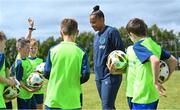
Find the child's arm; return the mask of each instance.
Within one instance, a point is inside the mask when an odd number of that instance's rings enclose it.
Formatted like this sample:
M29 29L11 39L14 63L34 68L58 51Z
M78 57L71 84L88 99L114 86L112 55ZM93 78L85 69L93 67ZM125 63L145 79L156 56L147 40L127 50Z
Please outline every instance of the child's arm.
M81 76L82 74L81 79L81 84L82 84L88 81L90 76L90 69L88 60L88 56L86 52L85 53L83 57L82 65L81 70Z
M50 52L49 50L48 54L45 65L44 69L43 76L44 77L47 79L49 79L50 75L51 67L52 64L50 58Z
M8 85L13 86L17 83L14 82L16 81L12 79L7 79L5 75L5 77L1 76L1 73L0 75L0 83L3 83ZM4 54L0 54L0 71L3 67L4 61ZM6 70L4 71L6 72ZM6 75L7 75L8 74L6 74Z
M10 69L8 68L6 68L6 76L8 79L11 75L10 74Z
M160 68L159 66L160 62L158 58L154 55L153 54L150 58L150 59L152 70L153 75L154 79L154 83L158 83L158 80Z
M17 83L12 79L2 78L4 77L0 76L0 83L4 83L8 85L13 86Z
M24 82L20 81L20 86L26 90L30 92L34 92L40 89L41 88L30 88L25 85Z
M34 27L34 20L30 18L28 20L29 25L28 32L26 38L26 39L30 40L32 37L32 31L36 29L32 28Z
M177 65L177 60L172 54L168 60L167 58L167 63L169 67L169 70L170 74L167 80L168 80L170 76L171 76Z
M160 95L165 96L166 96L165 93L165 88L162 86L163 85L158 82L159 74L160 67L159 66L160 62L158 58L154 55L152 55L152 57L151 55L149 59L151 63L151 65L153 76L154 84L158 91L159 91Z

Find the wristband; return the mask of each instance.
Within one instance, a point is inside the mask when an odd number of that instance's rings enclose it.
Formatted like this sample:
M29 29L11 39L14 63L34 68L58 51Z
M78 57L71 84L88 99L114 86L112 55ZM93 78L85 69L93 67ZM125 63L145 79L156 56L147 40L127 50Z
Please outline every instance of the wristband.
M37 29L33 28L30 27L29 30L33 30L32 31Z

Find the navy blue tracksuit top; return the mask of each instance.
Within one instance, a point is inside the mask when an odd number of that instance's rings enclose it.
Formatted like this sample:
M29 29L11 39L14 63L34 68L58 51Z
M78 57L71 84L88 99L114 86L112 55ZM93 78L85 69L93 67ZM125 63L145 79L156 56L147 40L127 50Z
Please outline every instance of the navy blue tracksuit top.
M110 74L108 69L106 65L108 55L114 50L120 50L124 51L124 47L119 33L117 29L109 26L105 26L104 30L101 32L99 32L95 34L93 48L94 46L94 52L93 56L94 62L94 71L96 75L96 80L100 80L105 78L106 77Z

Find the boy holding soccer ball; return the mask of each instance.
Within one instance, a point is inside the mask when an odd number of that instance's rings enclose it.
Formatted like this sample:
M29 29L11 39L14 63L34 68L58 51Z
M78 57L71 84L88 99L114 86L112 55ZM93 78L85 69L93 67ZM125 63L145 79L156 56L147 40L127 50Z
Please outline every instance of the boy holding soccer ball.
M33 92L37 91L40 88L32 88L28 87L26 81L28 77L33 71L33 69L29 59L27 58L29 54L29 51L30 41L24 38L20 38L20 40L19 38L16 44L19 55L19 57L20 58L16 59L15 64L15 75L17 79L20 83L21 88L20 91L19 96L17 98L17 105L18 109L35 109L36 107L34 102L35 102L32 96L33 96Z
M30 42L30 51L29 56L30 62L33 68L33 70L35 70L37 66L43 62L43 59L37 57L38 47L38 41L34 39L31 39ZM44 95L43 88L40 89L40 90L34 93L34 95L33 95L36 101L36 108L39 109L43 109L43 103Z
M158 104L159 98L159 94L163 96L165 96L165 89L162 84L158 82L160 65L160 59L163 60L167 60L169 66L170 72L170 74L174 71L177 64L177 62L176 58L171 55L170 54L170 53L164 50L155 42L149 37L147 37L147 33L148 29L146 23L145 25L144 21L138 18L134 18L129 21L126 27L128 33L134 45L128 47L127 52L128 61L127 74L127 87L126 94L128 98L128 103L130 107L130 109L136 110L137 109L156 109Z
M29 56L30 62L32 66L33 70L35 70L37 66L43 62L43 59L37 57L38 47L39 44L37 40L33 38L32 37L32 32L35 30L34 25L34 20L30 18L29 17L28 22L30 28L28 29L28 33L26 39L30 40L30 47ZM34 93L33 97L35 98L36 102L36 108L39 109L43 109L43 103L44 95L43 88L40 89L40 90Z

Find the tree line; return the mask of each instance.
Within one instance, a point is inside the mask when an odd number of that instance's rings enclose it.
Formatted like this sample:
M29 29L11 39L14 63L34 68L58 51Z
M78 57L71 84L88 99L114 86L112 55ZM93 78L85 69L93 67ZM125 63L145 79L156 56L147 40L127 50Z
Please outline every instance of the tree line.
M161 45L161 47L171 52L171 54L172 54L177 57L180 57L180 32L175 34L173 30L162 29L160 28L155 24L148 28L148 36L151 37ZM93 65L93 39L94 33L90 32L81 32L77 38L76 42L78 45L86 50L89 56L90 67L94 66ZM39 40L39 48L38 57L45 59L46 59L48 52L49 49L53 46L61 42L62 40L62 38L55 39L53 36L51 36L45 40L41 42ZM6 43L6 48L5 50L7 63L9 66L14 63L17 54L16 47L16 39L14 38L10 38L12 39L8 39ZM120 33L122 40L126 49L128 46L133 44L130 39L126 30L125 27L122 27L118 29Z

